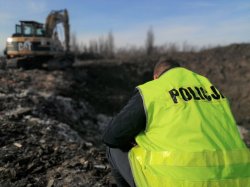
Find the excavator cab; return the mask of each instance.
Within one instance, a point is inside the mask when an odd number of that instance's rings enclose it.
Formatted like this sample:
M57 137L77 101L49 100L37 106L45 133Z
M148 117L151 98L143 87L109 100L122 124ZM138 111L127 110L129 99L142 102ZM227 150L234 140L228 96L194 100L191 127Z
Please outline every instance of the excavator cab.
M27 36L38 36L45 37L45 33L44 24L34 21L20 21L20 24L17 24L16 27L16 31L12 36L12 37Z
M51 46L53 42L51 37L47 37L46 34L44 27L44 24L34 21L20 21L20 24L16 24L15 28L15 32L11 37L7 38L6 47L6 53L7 59L20 58L31 58L35 57L39 58L44 57L50 57L54 54L50 54L53 52L52 49L53 46Z

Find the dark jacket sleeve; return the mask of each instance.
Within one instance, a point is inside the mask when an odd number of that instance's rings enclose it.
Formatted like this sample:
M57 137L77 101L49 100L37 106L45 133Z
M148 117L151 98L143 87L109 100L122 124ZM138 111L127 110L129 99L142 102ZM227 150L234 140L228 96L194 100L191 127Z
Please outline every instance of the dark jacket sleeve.
M120 112L109 124L106 129L103 138L103 142L110 147L116 148L127 149L131 148L133 143L134 143L134 139L137 134L145 129L146 123L146 117L143 104L143 101L140 94L138 90L136 90L136 92L132 98L131 98L127 104Z

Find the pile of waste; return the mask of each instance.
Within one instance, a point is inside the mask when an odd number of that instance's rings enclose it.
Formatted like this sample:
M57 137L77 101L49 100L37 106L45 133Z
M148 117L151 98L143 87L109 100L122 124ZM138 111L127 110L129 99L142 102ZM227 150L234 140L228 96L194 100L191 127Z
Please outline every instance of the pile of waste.
M0 110L0 121L1 125L0 132L0 182L1 186L45 186L49 187L54 186L108 186L112 180L110 178L110 170L105 157L105 151L104 147L101 143L102 125L107 123L109 118L104 115L100 115L95 114L93 108L86 102L82 100L78 102L71 98L58 95L56 91L61 87L69 86L63 78L63 72L58 71L50 72L35 70L26 71L18 70L7 70L0 72L0 99L1 103Z

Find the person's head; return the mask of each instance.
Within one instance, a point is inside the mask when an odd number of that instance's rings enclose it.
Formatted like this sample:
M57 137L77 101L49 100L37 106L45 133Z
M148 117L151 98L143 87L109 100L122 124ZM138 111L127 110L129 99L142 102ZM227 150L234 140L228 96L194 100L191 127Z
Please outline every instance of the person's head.
M170 59L166 58L161 58L156 64L154 68L153 78L156 79L158 78L164 73L170 69L177 67L180 67L180 65L177 60Z

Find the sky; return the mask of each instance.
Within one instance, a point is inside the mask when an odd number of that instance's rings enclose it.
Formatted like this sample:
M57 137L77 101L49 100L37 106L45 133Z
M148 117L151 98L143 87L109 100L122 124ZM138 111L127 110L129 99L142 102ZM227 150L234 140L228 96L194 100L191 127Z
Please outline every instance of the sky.
M116 47L142 46L145 44L146 35L149 28L153 29L156 45L163 45L169 43L176 43L180 45L184 43L202 47L217 45L227 45L233 43L245 43L250 42L250 0L174 0L132 0L128 1L122 0L41 0L0 0L0 51L3 51L6 39L9 36L14 32L15 26L19 20L34 20L44 23L47 16L51 10L58 10L67 8L70 18L71 32L75 34L79 43L88 44L90 40L96 39L105 36L110 32L113 34Z

